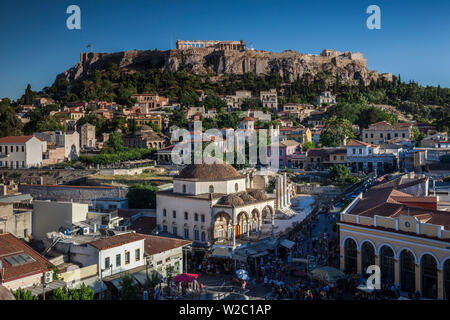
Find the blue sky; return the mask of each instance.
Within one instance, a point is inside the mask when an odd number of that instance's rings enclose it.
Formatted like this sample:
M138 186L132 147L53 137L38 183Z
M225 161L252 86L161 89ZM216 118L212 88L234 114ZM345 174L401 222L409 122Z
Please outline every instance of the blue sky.
M223 1L183 0L119 0L51 0L34 1L12 0L1 0L0 37L1 41L0 60L0 97L18 98L22 95L28 82L35 91L52 84L56 75L77 63L80 51L86 51L86 45L91 43L95 52L111 52L138 49L144 50L157 48L161 50L174 48L176 39L245 40L248 45L253 44L254 48L278 52L289 49L305 53L320 54L323 48L364 52L370 69L402 75L402 80L414 80L423 85L439 85L450 88L450 1L376 0L326 1L280 0L276 1L256 0ZM67 30L66 25L66 7L75 3L81 7L81 30ZM376 3L381 9L381 30L369 30L366 26L366 7Z

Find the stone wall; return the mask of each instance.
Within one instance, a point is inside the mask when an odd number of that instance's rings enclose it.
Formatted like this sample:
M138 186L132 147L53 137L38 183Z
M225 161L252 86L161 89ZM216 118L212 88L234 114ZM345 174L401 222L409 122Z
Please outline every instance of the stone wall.
M83 203L91 204L93 199L104 197L126 197L126 189L118 187L90 186L79 186L57 185L19 185L19 192L29 194L36 200L42 200L61 201Z

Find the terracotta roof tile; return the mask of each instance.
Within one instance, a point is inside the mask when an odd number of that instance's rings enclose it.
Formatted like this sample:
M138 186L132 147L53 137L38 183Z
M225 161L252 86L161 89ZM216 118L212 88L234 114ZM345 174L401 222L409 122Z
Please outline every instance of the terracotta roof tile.
M184 240L172 238L156 236L152 235L146 235L145 238L145 253L148 255L152 255L156 254L190 244L193 241L188 240Z
M145 236L143 235L132 232L128 233L126 233L118 235L102 238L88 243L90 245L95 248L99 250L103 250L120 246L129 243L145 239Z
M0 278L1 282L6 282L47 271L52 264L45 258L30 247L27 244L10 233L0 234L0 260L4 268L0 270ZM8 257L25 253L35 260L32 262L12 266L7 260Z

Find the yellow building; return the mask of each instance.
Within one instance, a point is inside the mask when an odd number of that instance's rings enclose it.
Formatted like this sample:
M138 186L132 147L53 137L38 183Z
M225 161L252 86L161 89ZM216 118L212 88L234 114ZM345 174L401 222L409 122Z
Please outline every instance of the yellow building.
M353 274L357 273L363 274L369 265L379 265L381 272L381 283L388 286L397 285L402 292L420 292L421 296L433 299L449 299L450 295L450 216L448 212L436 210L437 206L437 197L417 197L388 187L380 189L372 189L356 198L340 215L339 229L340 239L340 266L346 273Z
M383 121L370 125L367 129L363 129L362 134L362 141L371 144L378 145L384 142L392 139L397 138L412 139L412 125L408 123L399 123L395 125L391 125L389 122Z

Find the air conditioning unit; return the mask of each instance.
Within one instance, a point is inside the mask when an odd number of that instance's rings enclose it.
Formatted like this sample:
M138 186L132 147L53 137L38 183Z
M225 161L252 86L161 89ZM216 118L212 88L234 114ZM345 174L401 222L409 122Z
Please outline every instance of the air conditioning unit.
M44 283L47 284L52 282L53 280L53 272L51 271L46 271L44 274Z
M81 230L82 234L85 235L89 234L90 232L89 227L83 227Z

